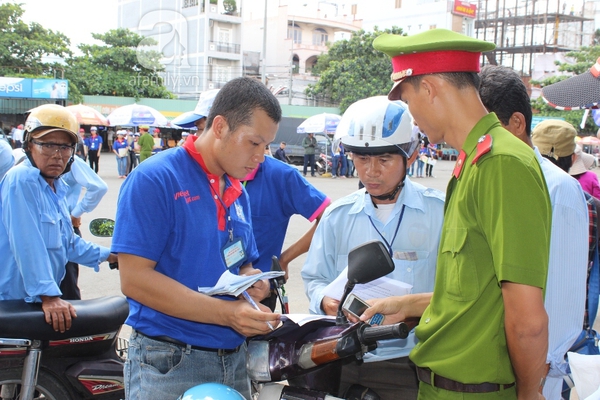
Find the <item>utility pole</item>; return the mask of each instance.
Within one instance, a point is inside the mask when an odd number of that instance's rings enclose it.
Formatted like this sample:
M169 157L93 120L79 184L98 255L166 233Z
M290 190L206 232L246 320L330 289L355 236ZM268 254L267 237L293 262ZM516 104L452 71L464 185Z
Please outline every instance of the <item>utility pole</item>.
M266 85L266 54L267 32L267 1L269 0L265 0L264 9L263 33L263 39L262 60L262 64L261 79L262 83Z

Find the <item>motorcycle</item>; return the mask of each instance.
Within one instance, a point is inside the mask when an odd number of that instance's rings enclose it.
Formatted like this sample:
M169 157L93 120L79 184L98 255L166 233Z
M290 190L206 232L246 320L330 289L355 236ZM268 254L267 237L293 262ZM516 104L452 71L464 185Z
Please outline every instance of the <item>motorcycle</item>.
M378 241L371 241L355 248L348 254L348 278L336 317L318 317L304 324L299 324L282 314L283 326L265 336L259 336L249 339L247 357L247 369L252 382L255 398L259 400L294 399L334 400L339 390L342 367L347 362L362 362L362 355L377 348L377 341L398 338L406 338L417 321L405 322L383 326L370 326L367 322L349 323L342 309L344 302L356 284L364 284L388 274L394 270L394 264L384 245ZM349 399L378 399L376 392L362 387L351 387L345 395ZM280 269L275 257L272 264L272 270ZM278 289L281 282L274 282L273 286ZM280 382L287 381L287 386Z
M73 319L71 329L63 333L54 331L50 325L45 322L44 314L39 303L26 303L21 300L0 301L0 399L23 400L43 399L60 400L91 399L124 399L123 367L124 357L127 350L127 341L118 337L121 328L128 314L129 307L125 298L115 296L86 300L72 300L78 317ZM90 222L90 232L97 236L112 236L113 220L101 219Z
M332 169L332 157L323 153L321 153L319 157L316 161L317 171L319 175L322 175L326 173L331 173Z

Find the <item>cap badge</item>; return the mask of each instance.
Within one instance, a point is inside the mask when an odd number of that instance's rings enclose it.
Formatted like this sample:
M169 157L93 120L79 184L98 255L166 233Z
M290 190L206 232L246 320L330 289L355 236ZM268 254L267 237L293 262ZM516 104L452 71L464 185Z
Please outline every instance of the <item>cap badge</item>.
M404 78L412 75L413 74L413 70L411 68L407 68L409 69L399 71L392 73L391 78L393 81L397 81Z

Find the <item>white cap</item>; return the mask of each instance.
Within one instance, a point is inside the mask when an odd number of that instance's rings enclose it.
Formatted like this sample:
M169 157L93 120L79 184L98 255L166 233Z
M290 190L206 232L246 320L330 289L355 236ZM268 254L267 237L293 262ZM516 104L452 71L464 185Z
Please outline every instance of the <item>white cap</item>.
M195 127L195 122L200 119L208 116L216 96L220 89L213 89L201 93L200 97L195 109L192 113L185 113L178 117L173 120L172 123L173 124L183 128L190 128Z

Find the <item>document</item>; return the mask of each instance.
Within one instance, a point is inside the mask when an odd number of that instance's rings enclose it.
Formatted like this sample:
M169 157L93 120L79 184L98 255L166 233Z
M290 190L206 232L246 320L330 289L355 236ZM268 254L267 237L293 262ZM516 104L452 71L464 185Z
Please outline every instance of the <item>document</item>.
M128 155L128 148L119 148L118 151L120 157L124 157Z
M307 323L317 320L330 320L335 322L336 318L335 316L324 315L306 314L281 314L281 320L289 319L295 323L299 326L303 326Z
M221 276L215 286L211 287L198 287L199 292L210 296L217 295L229 295L237 297L244 291L251 287L255 283L260 280L275 278L286 274L282 271L271 271L253 275L236 275L227 270Z
M365 284L357 284L351 292L362 299L367 300L377 298L382 298L392 296L399 296L409 294L412 289L412 285L386 277L380 278ZM347 266L338 277L325 288L323 294L336 300L340 300L343 294L344 288L348 280L347 275Z

